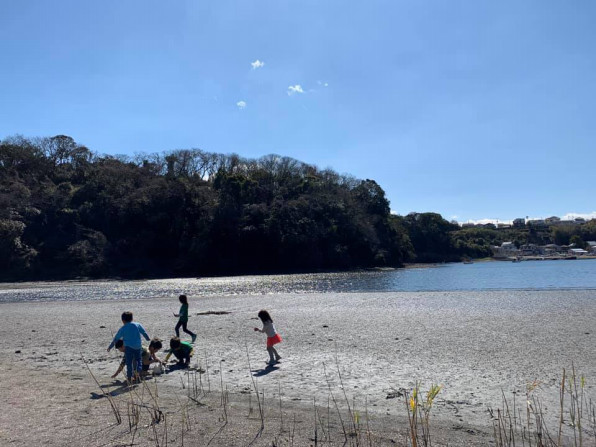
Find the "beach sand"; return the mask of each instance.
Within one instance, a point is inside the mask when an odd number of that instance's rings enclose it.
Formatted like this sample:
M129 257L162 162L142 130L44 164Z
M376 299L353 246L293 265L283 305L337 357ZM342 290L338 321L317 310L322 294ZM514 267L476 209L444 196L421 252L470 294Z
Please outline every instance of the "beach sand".
M556 421L562 369L573 366L586 377L587 395L595 395L596 373L596 290L568 290L560 291L522 291L289 294L253 296L190 297L190 329L198 333L192 365L206 371L202 374L174 371L160 376L129 392L110 377L119 365L120 353L105 350L121 324L120 313L129 309L150 335L167 341L173 334L178 306L176 297L128 300L1 303L0 350L2 357L0 400L0 445L79 445L90 446L131 445L127 408L134 398L145 401L134 445L156 445L155 435L164 446L164 431L167 427L168 445L211 445L220 446L251 445L315 445L315 424L319 441L329 434L336 445L341 445L352 424L345 401L351 406L362 433L371 432L359 445L404 445L408 427L403 390L411 390L419 380L424 391L432 384L443 385L431 414L431 431L434 445L489 445L493 435L490 409L503 408L502 393L523 402L527 384L537 381L539 385L534 394L542 400L546 419ZM284 341L277 348L283 359L274 369L266 369L265 336L252 330L261 323L255 316L262 307L269 310ZM154 428L150 425L149 392L156 389L166 421ZM106 391L112 393L124 420L118 426L107 398L94 381L82 358ZM264 394L265 429L257 438L261 423L252 380ZM201 392L191 391L199 378ZM230 313L198 315L209 311ZM201 404L187 397L190 392Z

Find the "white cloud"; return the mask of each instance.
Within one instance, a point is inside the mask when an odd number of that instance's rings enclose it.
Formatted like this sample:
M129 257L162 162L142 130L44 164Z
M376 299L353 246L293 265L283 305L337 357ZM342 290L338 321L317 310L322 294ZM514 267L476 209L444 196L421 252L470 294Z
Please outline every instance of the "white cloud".
M328 87L329 84L326 82L320 81L322 80L317 80L317 83L319 86Z
M484 219L479 219L475 220L473 219L465 221L459 221L460 224L463 224L468 223L477 225L480 224L484 225L485 224L491 223L496 225L500 223L503 224L512 224L512 220L490 219L492 218L482 218Z
M258 59L251 63L252 69L255 70L259 68L261 68L266 64Z
M236 104L239 109L242 110L245 108L246 108L247 104L245 101L241 100L242 101L238 101Z
M562 220L573 220L576 218L583 218L586 220L596 219L596 211L589 213L578 213L570 212L558 217ZM482 219L473 219L465 221L459 221L460 224L466 223L479 224L484 224L491 223L496 224L501 223L508 224L512 224L513 220L501 219L495 219L486 218ZM543 220L554 215L550 214L549 215L539 216L518 216L527 220Z
M568 213L561 217L562 220L572 220L576 218L583 218L587 220L594 219L596 219L596 211L594 211L590 213Z
M288 95L290 96L296 93L304 93L304 91L301 85L297 84L296 85L288 87Z

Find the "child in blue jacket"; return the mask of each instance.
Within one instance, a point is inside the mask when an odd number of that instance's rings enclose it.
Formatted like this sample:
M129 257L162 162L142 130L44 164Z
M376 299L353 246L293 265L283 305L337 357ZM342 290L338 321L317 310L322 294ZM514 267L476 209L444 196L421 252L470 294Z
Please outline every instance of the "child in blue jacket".
M127 378L130 383L134 375L136 379L140 374L142 370L142 349L141 334L148 342L150 338L141 324L132 321L133 317L132 312L124 312L121 317L123 325L118 331L107 349L108 353L112 349L118 340L123 340L125 349L124 353L127 370Z

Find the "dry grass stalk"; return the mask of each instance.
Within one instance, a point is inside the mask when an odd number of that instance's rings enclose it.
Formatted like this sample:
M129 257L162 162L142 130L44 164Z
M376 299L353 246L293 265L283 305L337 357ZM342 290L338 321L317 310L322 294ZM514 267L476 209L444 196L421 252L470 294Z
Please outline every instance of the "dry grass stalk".
M317 413L316 402L316 398L313 398L314 421L314 443L315 447L318 446L318 428Z
M552 437L549 429L548 420L541 401L534 393L539 384L535 382L528 385L526 393L526 410L524 414L520 409L513 409L513 416L503 392L503 406L506 411L497 410L496 419L493 424L493 431L497 447L514 447L518 445L542 447L560 447L571 444L577 447L583 447L587 440L586 436L593 437L594 445L596 445L596 409L591 399L587 399L585 392L585 378L577 375L575 368L572 364L572 371L570 376L563 370L561 383L559 389L559 403L556 432ZM518 406L513 399L513 407ZM588 421L588 429L583 425ZM569 399L566 408L566 397ZM569 440L565 440L564 436L568 436ZM526 421L522 420L523 413ZM494 418L494 413L490 411ZM566 423L566 414L568 418Z
M405 402L408 415L409 429L408 437L413 447L417 447L420 445L427 447L431 447L430 420L431 411L435 399L442 387L438 385L432 384L424 399L421 397L420 386L420 382L417 382L415 387L411 393L405 392Z
M345 442L346 444L348 441L348 436L338 404L336 399L332 391L332 389L330 381L326 370L326 366L323 362L323 367L324 373L328 387L329 391L329 395L330 395L333 402L339 418L343 433Z
M281 384L281 380L279 380L278 383L279 403L280 423L280 432L283 432L284 427L283 424L283 418L282 399Z
M252 373L252 369L250 361L250 357L247 344L245 344L246 352L247 356L248 370L255 393L257 401L259 413L261 421L261 425L259 433L257 434L257 438L261 434L265 427L265 419L263 410L263 406L261 404L257 383Z
M81 358L85 366L93 379L102 393L108 400L110 404L117 423L119 426L122 422L121 413L114 400L110 393L105 391L91 370L81 351Z
M337 372L343 394L346 404L349 416L352 426L352 434L357 436L358 430L356 424L355 416L353 413L344 385L340 367L338 358L337 349L337 343L335 343L335 359ZM358 447L358 438L356 438L356 444Z

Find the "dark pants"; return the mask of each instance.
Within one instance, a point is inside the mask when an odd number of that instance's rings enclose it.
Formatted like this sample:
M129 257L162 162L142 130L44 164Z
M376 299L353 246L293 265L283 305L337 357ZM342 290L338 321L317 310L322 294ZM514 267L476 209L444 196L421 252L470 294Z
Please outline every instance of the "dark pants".
M130 381L134 375L139 374L142 369L142 352L141 348L137 349L125 346L125 360L127 368L127 379Z
M195 333L187 329L187 321L183 321L179 320L175 328L176 336L179 337L180 337L179 330L181 326L183 330L183 331L193 337L195 336Z
M187 365L191 364L190 363L190 358L191 358L189 353L185 353L181 351L173 351L174 356L177 358L179 364L183 363Z

